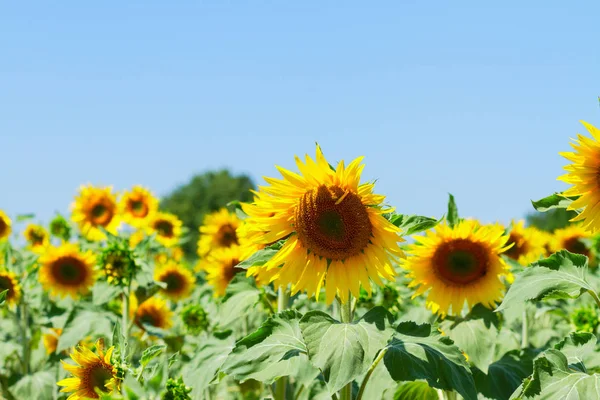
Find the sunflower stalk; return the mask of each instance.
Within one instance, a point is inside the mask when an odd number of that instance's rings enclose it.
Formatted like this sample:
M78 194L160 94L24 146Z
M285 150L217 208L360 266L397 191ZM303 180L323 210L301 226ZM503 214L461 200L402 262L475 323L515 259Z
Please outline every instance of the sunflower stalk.
M349 324L353 322L353 297L350 291L348 297L344 304L338 296L338 298L340 309L340 314L341 322ZM352 382L348 382L340 391L340 400L352 400Z
M522 319L522 335L521 348L523 349L527 348L529 344L528 333L528 319L527 310L525 309L523 310Z
M287 382L287 377L280 377L275 383L275 387L274 394L275 400L285 400L286 396ZM277 311L281 312L289 307L289 292L286 287L279 287L278 294L278 307Z
M599 311L600 309L600 299L596 292L592 290L588 289L587 291L592 297L596 303L598 307Z
M30 339L28 335L28 313L27 306L24 300L20 303L20 317L22 326L21 329L22 353L22 369L23 375L29 375L30 353L29 345Z
M126 354L128 346L129 326L129 320L128 322L130 303L130 297L131 283L125 289L124 287L123 292L122 296L123 298L122 305L123 303L122 312L122 340L120 352L121 356L121 364L125 366L126 360Z
M367 384L373 372L379 363L383 358L387 352L387 348L382 350L381 350L376 358L373 362L368 371L360 387L356 400L362 400L363 395Z

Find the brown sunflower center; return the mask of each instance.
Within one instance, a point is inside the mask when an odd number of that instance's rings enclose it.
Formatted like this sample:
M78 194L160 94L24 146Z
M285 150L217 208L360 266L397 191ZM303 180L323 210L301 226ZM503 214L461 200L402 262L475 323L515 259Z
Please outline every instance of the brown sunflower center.
M232 259L230 263L223 269L223 275L224 279L228 281L228 282L232 280L235 275L240 272L245 271L243 268L236 268L240 261L237 259Z
M135 200L133 199L128 202L130 212L133 216L139 218L143 218L147 216L149 211L149 209L146 203L142 200Z
M31 244L35 246L35 245L39 245L43 244L45 237L45 235L41 232L38 231L34 231L30 233L29 239Z
M237 236L235 227L229 224L224 224L226 225L221 226L218 231L216 237L217 235L217 241L220 247L229 247L239 244Z
M90 218L93 224L97 225L106 226L110 223L114 215L114 211L112 207L104 203L96 203L91 209L90 214Z
M95 393L96 389L105 392L110 392L106 385L113 377L112 368L110 368L103 363L98 363L98 364L91 366L88 371L86 378L87 386L89 396L93 393L97 396L92 398L99 398Z
M166 283L167 287L165 290L168 292L176 292L181 291L184 287L185 282L183 277L179 273L172 271L163 276L161 280L162 282Z
M318 256L333 260L343 260L359 253L368 245L372 231L372 227L366 207L362 203L359 196L334 185L322 185L317 188L306 192L301 198L295 210L295 226L299 239L303 246Z
M515 233L511 233L508 240L507 245L515 244L512 247L503 253L507 256L515 260L517 260L521 256L527 253L528 249L527 241L524 241L521 235Z
M172 224L168 221L164 220L159 220L155 222L154 227L160 236L167 237L173 237L174 233L174 228Z
M568 239L564 243L564 248L572 253L581 254L590 257L590 251L586 244L578 237L573 237Z
M466 285L476 281L486 275L490 261L488 255L487 249L479 243L471 241L467 239L456 239L445 243L438 247L433 256L433 265L437 276L450 285Z
M162 327L162 319L160 310L153 307L154 308L146 308L142 310L138 317L139 324L142 325L144 324L160 328Z
M57 259L52 265L52 275L56 281L62 284L76 286L84 282L87 278L87 269L82 260L71 256L67 256Z
M4 290L8 290L6 297L8 299L12 298L12 297L14 293L13 280L6 276L0 276L0 293L4 291Z
M8 230L8 225L4 218L0 217L0 238L1 238L5 235L7 230Z

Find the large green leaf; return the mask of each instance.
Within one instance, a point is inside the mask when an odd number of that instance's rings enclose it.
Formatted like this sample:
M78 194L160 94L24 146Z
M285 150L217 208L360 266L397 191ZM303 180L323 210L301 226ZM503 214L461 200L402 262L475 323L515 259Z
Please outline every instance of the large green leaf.
M552 209L561 208L563 209L568 207L578 197L568 197L563 195L559 193L555 193L551 195L541 199L537 201L532 201L532 205L537 211L544 212L548 211Z
M268 262L281 248L283 243L282 241L273 244L263 249L259 250L253 254L248 258L237 265L236 264L236 268L247 269L254 266L261 266Z
M486 398L497 400L507 400L521 384L523 380L532 373L533 355L533 351L522 351L514 350L504 355L500 360L496 361L489 366L487 374L477 369L473 371L475 383L479 392L483 394Z
M16 399L51 399L53 395L53 390L56 383L56 379L53 373L46 371L40 371L31 375L27 375L22 378L10 388L10 390Z
M68 319L63 327L63 331L59 338L57 346L56 353L60 352L76 345L83 340L91 337L92 339L98 337L111 338L113 333L113 323L108 313L98 312L78 308L74 308L71 312Z
M455 346L451 339L443 336L428 324L418 325L413 322L402 322L398 326L386 349L383 360L392 378L397 381L412 381L424 378L430 386L447 390L455 390L467 400L475 400L477 396L474 382L467 363L459 348Z
M437 219L428 217L413 215L393 214L390 219L390 222L402 230L402 235L405 236L411 235L430 229L436 226L440 222Z
M393 332L388 326L389 313L382 307L375 307L364 315L361 319L354 323L341 323L322 311L309 311L300 321L300 326L308 351L311 362L321 370L331 393L337 392L341 388L366 372L378 351L384 347Z
M584 359L595 350L597 340L595 335L591 333L581 332L573 332L568 336L554 346L556 350L558 350L565 355L569 364L573 364L578 366L578 368L585 370L584 363Z
M444 331L465 354L469 356L469 361L486 374L488 371L488 367L494 360L495 350L497 342L498 331L494 325L487 326L482 320L477 319L461 322L453 328L449 330L442 328Z
M225 328L234 323L257 311L255 305L259 302L260 291L247 280L241 277L235 277L233 281L228 285L223 302L220 306L218 316L218 322L221 327Z
M563 250L544 259L537 261L516 275L515 281L508 291L502 303L495 311L500 311L512 306L519 305L530 300L539 300L549 295L553 298L576 298L588 290L593 292L593 289L586 279L586 274L588 267L588 259L584 256Z
M107 303L111 300L116 297L121 293L121 289L117 286L111 285L106 282L99 281L95 284L92 289L92 293L93 301L94 305L101 305Z
M287 310L271 317L256 331L237 342L222 368L224 372L241 381L252 379L268 384L272 383L280 377L285 376L296 376L298 371L305 364L309 364L306 346L300 328L299 321L302 316L299 312L292 310ZM310 376L310 380L314 379L320 372L313 367L313 372Z
M531 398L546 400L581 400L600 399L600 375L596 374L591 375L571 369L567 357L557 349L549 349L534 360L534 371L532 376L525 380L524 384L514 393L511 399L533 399Z
M408 382L398 386L394 395L393 400L439 400L438 392L434 389L429 386L426 382L418 381L413 382Z
M191 396L195 399L203 399L205 390L209 385L227 358L228 355L234 346L233 340L229 338L222 340L212 338L204 341L195 349L195 357L183 367L181 373L184 380L192 389Z

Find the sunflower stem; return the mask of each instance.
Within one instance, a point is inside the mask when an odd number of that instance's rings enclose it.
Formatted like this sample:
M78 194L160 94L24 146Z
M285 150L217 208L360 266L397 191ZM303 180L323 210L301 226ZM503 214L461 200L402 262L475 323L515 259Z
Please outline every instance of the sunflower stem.
M596 292L592 290L588 289L588 292L592 297L596 303L599 309L600 309L600 299Z
M287 382L287 377L280 377L275 383L275 400L285 400L286 396ZM277 311L281 312L288 308L289 304L289 293L286 286L285 288L280 286L278 292L278 304Z
M128 345L129 327L129 322L128 322L130 303L129 298L131 286L130 284L127 288L124 288L122 296L124 297L122 302L123 306L122 311L122 340L120 352L121 354L121 362L123 366L126 362L126 354Z
M353 298L351 292L348 292L348 298L344 304L338 297L340 308L340 318L342 323L346 323L350 324L353 320L353 306L352 308ZM352 400L352 382L348 382L340 391L340 400Z
M28 314L27 305L23 299L20 304L20 317L22 326L21 327L22 354L22 369L23 375L28 375L29 373L30 354L29 345L30 338L28 336Z
M529 343L528 336L528 321L527 310L525 309L523 310L522 319L522 335L521 348L524 349L528 347L528 341Z
M375 369L379 363L383 358L387 351L387 347L386 349L381 350L376 358L373 362L368 371L362 383L357 396L356 400L361 400L370 377Z

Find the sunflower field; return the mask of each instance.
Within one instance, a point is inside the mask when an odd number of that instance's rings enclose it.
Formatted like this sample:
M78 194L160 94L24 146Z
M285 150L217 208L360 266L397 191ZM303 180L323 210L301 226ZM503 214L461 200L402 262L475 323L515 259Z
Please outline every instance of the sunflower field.
M548 232L515 220L507 226L461 217L456 199L450 194L445 215L431 216L407 215L376 193L375 182L362 182L363 158L331 166L317 144L315 156L295 157L295 167L277 167L279 178L266 177L249 204L232 201L227 207L206 216L199 230L197 257L186 257L181 247L189 234L179 218L160 209L158 199L146 188L138 186L117 194L110 187L80 186L68 216L57 215L47 226L35 224L31 216L0 213L0 399L150 399L183 400L198 399L355 400L388 399L410 400L465 399L600 399L600 354L596 336L600 322L600 130L584 122L588 133L572 141L573 152L561 153L569 162L561 179L570 188L532 203L537 212L565 209L574 214L568 226Z

